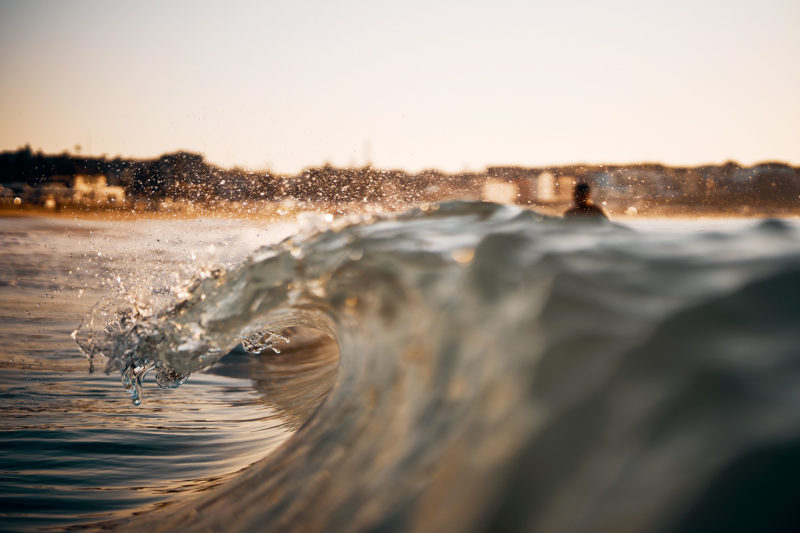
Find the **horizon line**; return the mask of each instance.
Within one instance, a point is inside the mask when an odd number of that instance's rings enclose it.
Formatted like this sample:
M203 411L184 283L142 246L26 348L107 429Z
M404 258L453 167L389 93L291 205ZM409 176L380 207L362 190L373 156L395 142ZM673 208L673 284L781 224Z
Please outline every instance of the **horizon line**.
M330 167L337 169L356 169L369 168L417 173L429 171L437 171L448 174L474 173L488 170L492 168L510 168L545 169L571 167L619 167L642 166L662 166L668 168L699 168L711 166L723 166L731 164L744 168L770 164L779 164L800 170L800 165L787 160L775 159L760 159L748 164L742 163L735 158L727 158L723 161L705 161L701 163L679 164L655 160L630 160L626 162L594 161L582 161L545 164L528 164L519 162L487 163L481 168L475 168L465 164L460 170L449 170L435 166L421 166L416 169L393 166L382 166L369 161L359 165L337 165L329 160L304 165L295 171L276 171L268 167L258 167L236 164L228 165L212 161L205 152L183 148L166 151L154 156L140 156L102 153L92 155L72 152L66 149L60 152L47 153L39 146L35 150L29 142L14 149L7 148L0 150L0 154L20 152L28 149L32 154L48 157L66 156L77 159L100 159L108 161L118 160L154 161L166 156L183 153L201 156L206 163L224 170L241 170L255 172L264 172L277 175L286 174L298 174L307 169Z

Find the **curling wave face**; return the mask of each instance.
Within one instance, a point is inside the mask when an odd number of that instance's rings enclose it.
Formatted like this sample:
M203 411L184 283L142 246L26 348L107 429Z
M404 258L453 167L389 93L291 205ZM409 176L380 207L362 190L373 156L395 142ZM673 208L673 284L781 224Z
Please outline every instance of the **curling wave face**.
M158 306L105 304L92 311L74 337L89 356L103 355L121 375L135 402L142 401L141 376L153 369L161 386L176 386L242 344L249 351L270 353L292 345L294 327L315 329L338 348L338 370L323 402L282 448L206 495L132 521L130 528L304 531L471 531L494 530L578 531L707 530L755 517L758 530L778 529L797 517L785 494L797 488L790 479L770 499L752 503L747 488L764 485L784 460L800 458L800 400L795 385L800 377L800 232L794 224L769 220L736 232L674 233L639 232L605 221L567 221L495 204L454 202L299 236L262 249L234 268L201 273L183 293ZM743 501L750 501L749 514L739 516Z

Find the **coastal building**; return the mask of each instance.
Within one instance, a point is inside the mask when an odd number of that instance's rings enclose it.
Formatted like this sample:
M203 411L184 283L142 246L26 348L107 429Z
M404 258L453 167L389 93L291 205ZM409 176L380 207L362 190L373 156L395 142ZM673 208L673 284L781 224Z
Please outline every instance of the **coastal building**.
M72 200L76 203L86 205L100 205L115 204L120 205L125 202L125 192L123 187L119 186L109 186L105 175L99 174L97 175L76 175L73 182Z
M486 169L487 183L494 183L503 182L510 185L515 189L513 202L521 204L529 204L537 199L536 190L536 185L539 173L536 169L514 166L507 166L505 167L489 167ZM494 185L489 185L490 189L496 189Z
M515 203L518 196L518 189L515 183L507 181L489 178L483 182L481 197L484 201L507 204Z
M5 208L14 206L16 196L15 192L11 189L0 185L0 206ZM19 204L19 200L17 203Z

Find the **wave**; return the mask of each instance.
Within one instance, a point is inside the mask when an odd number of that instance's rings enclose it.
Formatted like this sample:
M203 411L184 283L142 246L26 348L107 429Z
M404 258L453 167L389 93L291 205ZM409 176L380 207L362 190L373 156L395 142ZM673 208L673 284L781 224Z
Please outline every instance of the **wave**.
M142 401L141 376L154 369L160 386L175 386L234 350L261 352L267 370L254 377L297 432L275 453L198 499L178 504L120 525L134 529L345 531L382 530L444 531L635 531L659 529L702 530L736 523L738 507L748 503L762 530L778 530L796 516L780 496L754 501L748 487L767 487L781 464L763 450L780 449L786 457L796 457L800 425L797 393L800 307L800 236L796 225L771 220L740 231L688 233L641 232L605 221L567 221L512 207L485 203L453 202L331 227L265 247L234 268L202 271L183 289L156 303L125 299L99 303L74 336L90 357L105 356L109 369L119 369L135 403ZM267 362L278 357L286 374L312 369L314 385L293 394Z

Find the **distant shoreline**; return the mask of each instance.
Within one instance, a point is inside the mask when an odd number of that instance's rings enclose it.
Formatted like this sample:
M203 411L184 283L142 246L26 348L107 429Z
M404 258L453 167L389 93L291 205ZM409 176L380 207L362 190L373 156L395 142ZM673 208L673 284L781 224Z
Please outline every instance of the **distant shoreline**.
M209 210L202 212L194 210L163 210L141 211L126 209L94 209L65 207L58 210L37 206L26 206L21 208L17 207L0 207L0 218L66 218L96 220L166 220L173 219L188 220L200 218L219 218L262 219L266 220L280 218L274 214L242 213L235 213L231 211L219 210Z
M270 208L236 209L201 208L194 206L164 210L145 210L74 207L68 206L56 210L40 206L0 206L0 218L21 218L25 217L64 218L119 221L136 220L188 220L202 218L215 218L274 221L292 218L303 212L334 213L338 215L362 214L368 212L385 212L400 211L395 209L382 210L380 205L372 205L370 210L341 209L333 204L323 204L298 206L288 212L282 212L276 205ZM800 218L800 206L793 210L743 210L738 207L727 209L688 209L675 206L655 206L632 215L609 211L610 218L624 220L667 218L682 219L704 219L715 218L748 219L773 218ZM518 207L527 208L549 216L560 216L568 206L541 206L534 205Z
M0 209L34 206L57 210L69 208L102 212L106 218L135 217L165 218L207 216L271 218L299 209L313 211L319 207L333 214L371 212L378 210L400 210L417 204L463 199L483 199L526 206L550 214L561 214L572 201L574 186L580 182L590 185L592 199L614 218L627 211L640 216L786 217L800 215L800 168L781 162L764 162L746 168L732 161L695 167L673 167L658 163L613 164L579 164L551 167L491 166L476 172L445 173L435 168L413 173L398 169L334 167L328 164L304 169L295 175L282 175L264 171L220 168L206 161L201 153L177 152L147 160L80 157L68 154L48 155L24 147L15 152L0 152ZM129 208L146 214L120 215Z

